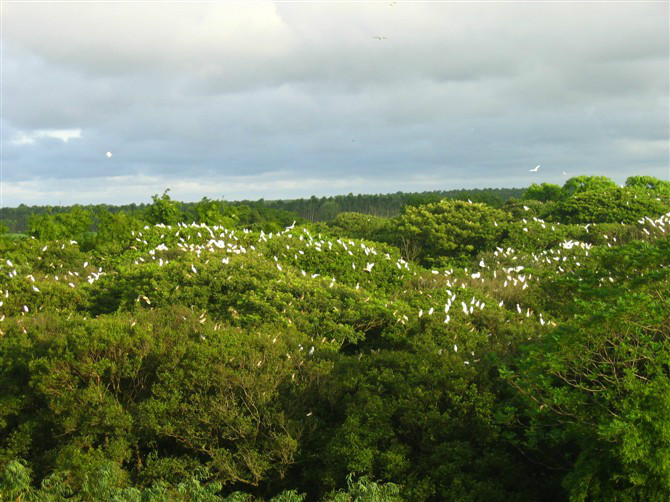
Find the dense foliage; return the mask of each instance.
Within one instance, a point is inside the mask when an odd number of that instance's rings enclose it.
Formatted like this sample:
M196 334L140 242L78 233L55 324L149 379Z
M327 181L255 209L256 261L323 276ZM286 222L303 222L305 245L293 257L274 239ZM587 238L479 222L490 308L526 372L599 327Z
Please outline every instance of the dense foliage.
M353 212L386 217L398 216L407 205L415 206L439 201L444 198L482 202L498 208L507 200L520 197L524 190L515 188L487 189L457 190L416 193L372 194L344 195L340 196L290 200L268 200L223 202L204 198L200 202L182 203L177 204L182 221L193 221L230 226L240 224L249 227L255 224L280 224L274 231L282 229L281 222L287 222L285 226L290 224L292 220L327 221L341 213ZM15 208L7 207L0 208L0 220L14 233L27 232L29 228L28 219L35 215L65 213L70 212L70 208L61 206L29 206L22 204ZM139 217L146 217L146 211L151 204L132 204L113 206L105 204L92 205L83 207L95 214L124 212ZM166 193L152 197L152 203L170 200Z
M670 499L670 214L668 183L648 177L634 177L622 188L603 178L577 177L563 187L533 185L522 198L490 206L477 200L428 199L409 204L394 218L343 211L326 224L301 221L282 208L267 210L204 199L189 209L162 193L147 206L114 211L78 207L33 215L27 238L0 237L0 501L402 502L475 501L662 501Z

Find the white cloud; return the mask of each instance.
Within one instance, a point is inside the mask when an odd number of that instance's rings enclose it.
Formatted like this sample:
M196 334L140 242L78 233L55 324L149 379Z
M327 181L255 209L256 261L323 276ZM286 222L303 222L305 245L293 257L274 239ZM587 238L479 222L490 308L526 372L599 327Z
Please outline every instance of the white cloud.
M66 143L71 139L77 139L82 138L81 129L63 129L59 130L36 130L28 133L24 132L18 132L15 136L11 143L18 146L29 144L34 144L36 140L44 138L50 138L59 139L65 143Z

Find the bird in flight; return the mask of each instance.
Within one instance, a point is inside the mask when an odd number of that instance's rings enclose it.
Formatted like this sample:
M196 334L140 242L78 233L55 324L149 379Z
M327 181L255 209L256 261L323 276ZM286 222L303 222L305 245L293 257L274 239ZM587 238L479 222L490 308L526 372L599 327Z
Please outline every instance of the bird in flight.
M108 151L106 154L107 158L111 158L112 156L112 152Z
M538 172L538 171L540 167L540 165L538 165L534 168L529 170L531 172Z
M371 37L379 40L387 40L387 37L383 36L376 35L378 36L373 36Z

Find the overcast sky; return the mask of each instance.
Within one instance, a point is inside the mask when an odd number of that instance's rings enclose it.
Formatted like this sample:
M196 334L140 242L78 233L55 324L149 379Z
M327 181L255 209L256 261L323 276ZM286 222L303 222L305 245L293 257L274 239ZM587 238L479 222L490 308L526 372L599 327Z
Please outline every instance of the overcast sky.
M379 193L461 188L526 186L533 182L563 183L566 174L606 175L620 182L635 174L669 177L669 75L668 2L590 2L423 3L381 1L375 2L62 3L3 3L2 8L2 141L3 205L146 202L169 186L173 198L276 199L352 193ZM538 174L528 171L541 163Z

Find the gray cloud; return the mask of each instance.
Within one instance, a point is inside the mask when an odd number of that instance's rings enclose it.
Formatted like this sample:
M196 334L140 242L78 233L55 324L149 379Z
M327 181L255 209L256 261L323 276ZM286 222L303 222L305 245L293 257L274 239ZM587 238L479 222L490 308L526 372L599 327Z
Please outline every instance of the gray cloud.
M3 125L4 203L105 202L145 201L169 185L175 197L191 200L224 194L229 198L277 198L341 193L526 185L534 181L563 182L561 171L607 175L619 181L634 173L668 177L668 4L658 3L395 3L235 3L159 4L141 3L11 4L3 5ZM81 137L67 141L36 132L52 130L81 130ZM527 170L540 162L543 166L539 176L529 177ZM19 144L18 138L35 136L35 142Z

